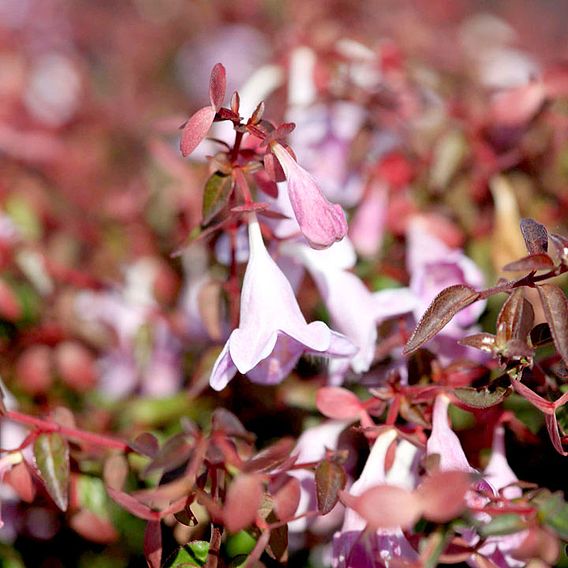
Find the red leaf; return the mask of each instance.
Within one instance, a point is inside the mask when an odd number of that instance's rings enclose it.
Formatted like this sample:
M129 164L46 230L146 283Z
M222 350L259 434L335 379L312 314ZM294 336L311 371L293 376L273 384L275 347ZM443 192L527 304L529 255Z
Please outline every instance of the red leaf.
M210 76L209 93L212 108L217 112L224 102L226 90L226 72L224 67L221 63L217 63L213 68Z
M10 485L17 493L20 498L27 503L31 503L35 499L36 489L29 468L25 461L23 461L13 466L5 475L4 481Z
M268 176L267 172L263 170L260 170L254 174L254 179L258 187L267 195L275 199L278 197L278 188L275 182Z
M568 301L562 289L555 285L551 284L543 284L536 287L538 291L547 321L550 327L555 345L565 364L568 364Z
M264 155L264 163L265 171L269 179L276 183L285 181L286 177L281 165L272 153L269 152Z
M442 523L446 522L458 516L465 509L465 496L471 484L471 479L468 473L460 471L443 471L434 474L426 478L418 488L416 494L420 498L424 517L432 521Z
M507 264L503 268L504 271L529 271L546 270L551 268L554 266L554 262L548 254L544 253L539 253L535 254L532 254Z
M548 249L548 233L545 226L530 218L523 218L520 223L520 229L524 239L527 250L530 255L546 253Z
M339 499L339 491L345 487L346 481L346 475L342 466L334 462L327 460L323 460L317 467L315 472L316 492L317 504L319 512L324 515L330 512L335 506Z
M275 512L280 520L286 521L292 518L297 510L300 499L301 493L300 481L296 478L291 476L287 476L279 489L273 493L273 500Z
M160 521L149 521L146 527L144 538L144 553L148 568L160 568L161 564L162 550L162 544L161 525Z
M18 320L22 314L22 306L21 306L17 296L9 285L2 280L0 280L0 315L2 318L12 322Z
M342 493L341 498L344 504L357 512L374 529L391 529L400 528L405 529L411 527L421 517L421 500L407 490L394 486L380 485L369 489L356 497Z
M283 438L264 449L247 461L243 467L243 471L248 473L255 472L269 472L281 467L290 460L295 461L295 457L290 456L296 442L291 438Z
M70 518L70 524L71 528L84 538L93 542L101 544L109 544L115 542L118 538L119 534L110 521L101 517L86 509L82 509Z
M361 403L355 394L348 390L340 387L324 387L319 389L317 393L316 404L318 409L321 413L329 418L341 420L353 419L358 417L362 409Z
M156 437L152 433L144 432L139 435L131 442L129 443L129 447L138 453L149 457L154 458L158 452L159 448L159 443Z
M223 517L224 523L228 531L232 533L236 533L252 524L255 520L263 495L263 490L262 477L257 474L252 474L240 473L233 481L228 489L223 512Z
M123 455L119 454L116 454L109 457L105 462L103 472L103 478L105 483L108 487L118 491L122 490L128 475L128 463Z
M192 153L199 144L206 136L210 128L213 123L216 111L213 107L208 106L199 110L188 120L183 129L180 142L180 149L183 156L185 157Z
M511 383L515 391L532 404L537 408L547 415L553 414L554 409L554 403L548 401L541 397L521 382L517 380L513 380Z
M555 411L553 409L553 412L545 415L545 421L548 432L552 443L557 452L564 456L568 456L568 451L564 449L564 448L560 434L557 420Z
M468 286L457 284L449 287L441 291L432 302L422 317L404 349L404 354L409 354L415 351L425 343L434 337L457 313L477 300L480 294Z

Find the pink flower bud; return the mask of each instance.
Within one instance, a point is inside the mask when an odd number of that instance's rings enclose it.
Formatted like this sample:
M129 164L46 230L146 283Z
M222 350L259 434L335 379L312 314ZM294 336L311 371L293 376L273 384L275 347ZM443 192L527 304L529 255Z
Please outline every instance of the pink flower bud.
M312 248L323 249L342 239L346 235L348 227L344 213L340 205L330 203L323 194L313 177L297 163L285 148L279 144L273 143L272 150L284 170L288 183L288 192L294 213L302 232Z

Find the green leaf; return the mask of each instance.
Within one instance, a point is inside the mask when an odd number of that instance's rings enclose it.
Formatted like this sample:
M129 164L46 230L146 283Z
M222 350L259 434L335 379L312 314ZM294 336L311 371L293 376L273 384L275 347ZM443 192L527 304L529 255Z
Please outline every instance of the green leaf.
M518 515L510 513L512 514L505 514L494 517L490 522L480 527L479 532L484 537L506 535L521 531L527 527L526 522Z
M77 484L76 486L78 498L80 505L97 515L103 518L108 518L109 512L109 500L102 480L96 477L85 475L79 475L77 478Z
M224 175L218 172L214 172L210 177L206 183L204 190L202 212L203 219L201 224L206 225L224 208L228 201L233 185L233 180L231 176Z
M459 400L470 407L484 409L498 404L504 400L511 392L511 388L500 386L494 387L491 386L478 389L470 387L459 387L454 389L454 393Z
M172 562L167 564L168 567L173 568L178 568L195 566L199 567L204 566L207 560L209 549L209 542L205 541L192 541L180 549L174 558Z
M539 509L539 514L545 524L552 528L563 540L568 540L568 504L564 500L562 492L548 493L550 492L544 492L533 500L537 505Z
M68 492L70 472L69 459L69 450L67 442L62 436L57 433L41 434L35 441L33 449L36 465L46 489L48 493L56 504L62 511L66 511L68 504Z

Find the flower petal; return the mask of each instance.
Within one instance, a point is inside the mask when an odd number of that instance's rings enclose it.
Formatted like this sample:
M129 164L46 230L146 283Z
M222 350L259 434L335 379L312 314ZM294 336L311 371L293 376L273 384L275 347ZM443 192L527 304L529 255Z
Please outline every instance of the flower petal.
M229 382L235 375L237 370L231 358L229 351L229 342L228 340L215 363L209 381L212 388L218 391L224 389Z
M288 192L294 213L302 232L312 247L318 249L327 248L336 241L340 240L346 235L348 227L343 209L339 205L330 203L325 197L312 176L297 163L288 152L280 144L273 144L272 149L284 169L288 182Z

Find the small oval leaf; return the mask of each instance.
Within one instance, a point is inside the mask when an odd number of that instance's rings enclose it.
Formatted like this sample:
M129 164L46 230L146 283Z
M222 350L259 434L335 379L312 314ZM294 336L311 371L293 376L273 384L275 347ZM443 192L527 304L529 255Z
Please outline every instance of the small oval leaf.
M346 481L346 475L343 467L336 463L328 460L323 460L317 467L315 472L316 492L317 503L318 509L322 515L329 513L335 506L339 499L339 491L345 487Z
M46 433L38 436L34 443L33 450L36 466L46 489L48 493L58 507L63 511L67 511L68 501L68 493L70 473L69 454L69 450L67 442L62 436L57 433Z
M316 400L316 405L319 411L328 418L339 420L347 420L357 418L360 414L362 407L361 402L353 392L341 387L323 387L318 390Z
M549 284L542 284L537 287L546 318L550 328L556 349L561 356L564 362L568 365L568 301L562 289L555 285Z
M527 522L518 515L513 513L507 513L494 517L491 521L486 524L481 526L479 530L480 534L484 537L495 536L501 536L510 534L524 530L527 526Z
M503 268L504 271L530 271L547 270L555 266L551 257L545 253L539 253L537 254L532 254L507 264Z
M213 123L215 116L215 108L208 106L199 110L193 115L189 119L183 127L180 143L180 150L183 156L185 157L192 153L200 143L206 136Z
M226 90L226 72L224 67L221 63L217 63L213 68L210 76L209 93L211 105L215 111L219 110L224 101Z
M223 520L227 530L231 533L236 533L252 524L256 519L263 495L263 490L262 477L257 474L240 473L233 481L229 487L226 498L223 510Z
M479 293L473 289L465 285L457 284L449 287L441 291L432 302L422 317L404 349L404 354L409 354L413 352L436 335L458 312L475 302L479 297Z
M524 296L524 292L522 288L516 288L509 296L503 305L497 319L497 326L496 343L499 348L503 347L512 340L519 340L525 343L534 323L534 311L532 305Z
M470 387L459 387L454 389L454 393L457 398L468 407L481 409L485 409L498 404L504 400L511 392L511 388L499 386L495 388L487 387L477 389Z
M548 232L545 226L530 218L522 218L520 224L520 229L524 239L527 250L530 254L546 253L548 249Z
M202 225L206 225L227 205L233 186L233 180L231 176L224 175L218 172L214 172L210 177L206 183L203 196L202 213Z

